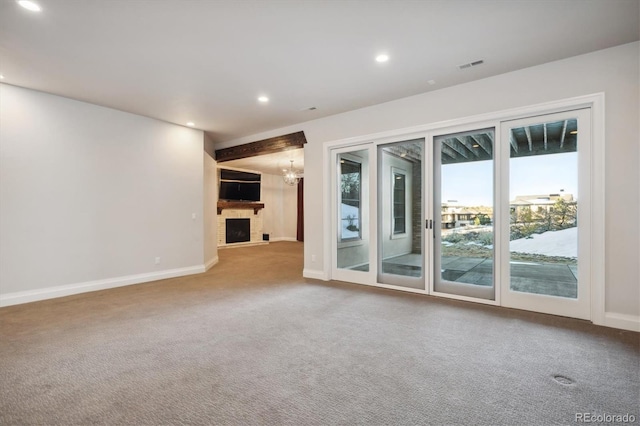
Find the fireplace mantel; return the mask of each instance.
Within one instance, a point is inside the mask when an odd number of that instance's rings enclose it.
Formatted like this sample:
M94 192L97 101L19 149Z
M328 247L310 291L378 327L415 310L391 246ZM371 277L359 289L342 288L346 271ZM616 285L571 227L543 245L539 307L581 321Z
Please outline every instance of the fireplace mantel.
M258 211L264 208L264 203L246 202L236 202L222 201L218 201L217 206L217 214L220 215L223 209L251 209L254 211L254 215L257 215Z

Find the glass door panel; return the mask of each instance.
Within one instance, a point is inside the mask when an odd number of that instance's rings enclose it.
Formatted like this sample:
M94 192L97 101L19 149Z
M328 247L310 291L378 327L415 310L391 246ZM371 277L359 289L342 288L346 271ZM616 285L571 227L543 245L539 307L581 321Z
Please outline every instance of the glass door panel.
M511 290L530 293L553 295L560 297L577 298L577 254L578 246L577 221L578 191L577 118L511 128L509 195L510 203L510 252Z
M377 283L395 285L425 290L424 269L424 247L423 180L423 166L424 138L378 146L378 269Z
M374 280L369 273L373 271L371 264L371 258L375 253L371 251L370 219L370 159L369 148L358 149L351 148L332 151L332 185L334 189L333 212L333 221L335 233L333 243L334 250L333 271L332 275L334 279L363 283L369 283Z
M569 316L587 318L589 313L588 287L581 285L578 270L587 266L579 264L580 239L580 225L587 217L588 211L583 204L583 185L589 178L580 179L581 151L588 149L590 142L590 119L589 110L581 110L503 123L502 133L509 150L508 165L509 225L509 274L508 287L503 293L504 305Z
M434 291L439 292L495 300L494 278L494 128L438 136L434 138L434 275Z

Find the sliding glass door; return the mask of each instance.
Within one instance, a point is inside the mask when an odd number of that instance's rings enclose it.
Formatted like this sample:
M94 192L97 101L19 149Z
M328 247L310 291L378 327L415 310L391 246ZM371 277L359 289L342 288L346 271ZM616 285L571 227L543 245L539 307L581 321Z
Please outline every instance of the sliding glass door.
M371 283L376 274L372 265L375 261L376 250L371 248L375 241L375 237L371 231L371 211L370 207L372 202L371 185L371 146L359 146L361 147L340 149L332 151L332 187L333 191L332 204L332 227L334 231L332 245L333 249L332 270L332 278L340 280L366 284Z
M433 171L434 181L433 202L434 262L434 291L438 292L491 300L495 299L495 265L494 224L495 219L494 172L494 128L489 128L443 135L439 135L433 138L434 166Z
M503 192L508 193L509 201L503 206L506 219L503 224L503 230L509 241L503 254L505 267L503 273L502 301L505 306L580 318L588 319L590 314L589 263L579 260L586 258L590 245L588 227L590 221L589 200L590 177L588 163L591 133L589 109L573 111L505 122L501 128L504 154L503 169L508 171L508 178L503 183Z
M410 140L381 145L377 148L378 162L378 268L377 280L378 283L425 290L424 258L423 167L424 138Z
M333 242L332 277L339 280L374 285L396 286L425 291L424 220L423 192L424 166L423 156L425 139L421 138L382 144L365 144L353 147L332 150L332 216Z
M472 300L482 299L493 304L579 318L590 318L590 263L583 260L590 258L591 138L590 109L581 109L523 119L486 122L474 129L459 127L419 137L371 142L356 146L331 150L332 190L332 278L347 281Z

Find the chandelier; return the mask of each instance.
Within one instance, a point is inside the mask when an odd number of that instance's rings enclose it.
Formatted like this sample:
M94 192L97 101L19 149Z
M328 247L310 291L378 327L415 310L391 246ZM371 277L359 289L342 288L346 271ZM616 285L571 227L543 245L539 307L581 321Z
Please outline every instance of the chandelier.
M283 179L285 183L292 186L298 184L300 177L299 172L293 169L293 160L290 160L290 165L289 169L283 169Z

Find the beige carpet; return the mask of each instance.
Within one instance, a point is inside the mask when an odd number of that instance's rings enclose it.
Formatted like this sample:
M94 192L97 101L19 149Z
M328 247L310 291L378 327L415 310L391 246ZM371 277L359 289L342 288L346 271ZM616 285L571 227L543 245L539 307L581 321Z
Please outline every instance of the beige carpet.
M220 264L203 274L0 309L0 425L25 424L120 424L143 425L178 424L255 425L432 425L455 424L520 425L575 424L576 412L597 415L632 414L639 421L640 334L593 326L586 322L335 282L328 283L302 279L302 244L281 242L265 246L220 250Z

